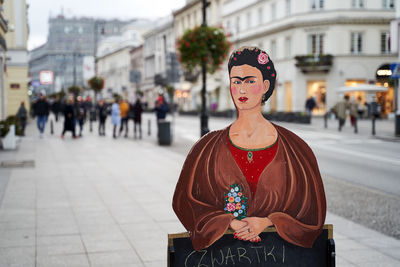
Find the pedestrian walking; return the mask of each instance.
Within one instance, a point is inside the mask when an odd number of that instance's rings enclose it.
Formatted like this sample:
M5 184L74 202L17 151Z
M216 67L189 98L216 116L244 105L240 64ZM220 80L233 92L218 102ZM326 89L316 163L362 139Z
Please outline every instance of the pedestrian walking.
M133 111L134 129L134 137L136 140L137 134L137 129L139 133L139 139L142 139L142 130L141 123L142 119L143 107L140 99L138 97L134 105L133 106Z
M57 96L54 100L51 106L51 109L53 113L55 115L55 119L57 123L58 122L59 114L61 110L61 105L59 97Z
M305 106L308 116L312 117L312 113L313 109L317 107L317 105L314 97L312 96L310 96L306 101Z
M128 122L129 118L128 117L129 105L126 100L121 99L119 104L121 121L119 132L119 137L125 127L125 138L128 137Z
M45 97L42 93L39 94L39 98L37 101L34 106L35 115L37 116L37 126L39 130L40 134L40 138L42 138L44 133L45 127L49 113L49 105L46 98Z
M76 114L74 106L74 101L73 97L69 97L66 104L64 108L64 126L61 138L64 139L64 136L67 131L71 131L72 132L72 136L73 138L77 138L75 132L75 114Z
M339 124L338 130L341 131L343 126L344 126L346 119L347 112L349 104L348 103L349 98L346 94L343 99L336 103L336 105L332 108L332 112L334 112L338 118Z
M99 126L98 131L100 136L105 136L105 123L107 118L108 112L107 106L105 104L103 100L100 100L97 107L99 119Z
M118 99L115 99L115 101L111 108L111 121L113 125L113 138L114 138L118 137L116 135L117 127L121 122L120 109L118 101Z
M22 101L18 110L16 116L19 120L21 128L21 135L24 136L25 136L25 131L27 120L27 115L28 117L27 111L25 107L24 102Z
M354 132L357 133L358 131L357 125L358 109L358 104L355 99L356 98L352 97L349 103L349 109L351 124L354 128Z
M82 137L83 126L85 122L86 118L86 110L85 103L80 99L82 98L78 98L78 104L76 108L77 108L76 115L77 113L77 120L79 127L79 137Z

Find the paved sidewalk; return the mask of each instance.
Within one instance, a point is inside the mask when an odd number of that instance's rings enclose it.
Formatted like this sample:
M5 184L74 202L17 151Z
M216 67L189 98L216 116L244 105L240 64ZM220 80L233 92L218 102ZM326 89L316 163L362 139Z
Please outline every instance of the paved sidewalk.
M95 133L84 132L84 138L73 140L67 135L64 141L57 135L51 136L47 134L44 139L39 138L33 122L27 128L28 137L24 138L15 152L0 152L0 162L9 159L26 160L35 159L35 168L0 169L1 178L8 181L0 208L0 266L35 266L39 267L76 266L166 266L167 256L167 234L185 231L172 210L171 204L174 188L185 157L169 148L157 146L154 135L144 137L143 141L121 138L114 141L110 136L110 128L108 124L108 136L100 137ZM334 225L334 235L337 253L337 266L400 266L400 241L361 226L345 219L329 213L326 222ZM56 133L60 132L61 122L56 127Z

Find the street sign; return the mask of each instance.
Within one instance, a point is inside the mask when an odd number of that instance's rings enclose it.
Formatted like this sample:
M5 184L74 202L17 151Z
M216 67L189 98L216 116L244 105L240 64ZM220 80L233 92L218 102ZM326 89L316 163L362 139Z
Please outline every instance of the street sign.
M54 79L54 75L52 71L46 70L42 71L41 70L39 76L40 80L40 84L43 85L49 85L53 84Z
M141 72L135 70L131 70L130 73L130 82L133 83L140 83L141 81Z
M400 63L392 63L390 66L390 68L392 72L391 78L400 78Z

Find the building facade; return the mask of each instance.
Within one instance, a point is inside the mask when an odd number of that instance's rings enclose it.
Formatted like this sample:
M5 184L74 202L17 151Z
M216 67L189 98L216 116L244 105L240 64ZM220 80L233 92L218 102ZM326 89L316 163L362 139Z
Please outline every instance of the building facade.
M200 70L196 70L192 75L181 75L180 82L176 89L176 98L179 104L179 108L185 110L199 110L201 103L201 90L202 86ZM202 0L187 0L185 6L173 12L174 22L174 32L176 40L177 40L183 35L186 30L194 28L202 24ZM221 99L221 89L223 73L221 71L217 71L214 75L207 75L207 106L212 109L220 109L219 102L224 103L224 106L228 105L228 101L225 101L225 94ZM206 8L206 15L207 25L212 26L221 26L224 3L227 0L209 0L210 5ZM194 75L198 79L192 79Z
M390 21L395 17L395 1L369 0L356 0L352 1L342 0L269 0L258 1L254 0L244 1L233 0L225 2L223 13L224 26L229 33L234 48L246 45L255 45L266 51L274 62L278 75L274 93L265 106L265 111L304 111L305 100L311 96L315 97L318 107L314 114L323 114L343 96L337 92L337 88L347 85L356 85L362 83L384 85L389 88L382 96L386 110L392 110L393 91L386 80L382 80L377 74L377 70L395 60L394 55L390 53L389 44ZM368 100L365 92L353 92L351 96L359 97L364 101ZM225 93L229 95L229 81L226 79Z
M115 94L121 95L122 96L130 101L133 101L135 97L136 91L131 81L131 50L142 45L144 41L143 37L150 28L153 21L147 20L137 20L123 27L121 35L112 36L103 40L99 43L96 63L98 75L104 78L105 84L104 97L110 97Z
M8 27L7 22L4 17L4 6L3 8L4 1L0 1L0 94L1 92L0 99L0 120L4 120L6 116L6 102L5 83L6 77L4 71L5 62L6 58L6 53L7 47L6 43L5 36L8 30Z
M143 46L145 75L142 81L141 90L143 94L143 101L148 103L149 107L153 106L159 93L164 93L167 86L177 87L177 83L179 82L179 66L175 50L175 37L174 33L173 20L172 16L168 16L158 21L156 26L144 36L144 44Z
M97 45L103 39L113 35L120 35L123 27L127 25L131 21L109 20L100 20L89 18L67 18L62 15L57 16L49 19L49 32L46 43L39 47L30 51L29 68L33 87L36 92L43 90L50 94L64 90L73 85L77 85L83 87L87 87L87 77L86 70L90 67L90 72L94 72L95 64L95 56L97 53ZM54 80L52 84L40 84L40 72L45 70L52 71L54 75Z
M145 71L144 66L144 62L143 45L134 48L130 50L130 76L129 78L132 90L135 92L137 92L141 91L141 83L144 76Z
M28 82L28 54L27 45L28 35L27 12L27 5L25 0L6 0L3 5L4 11L4 17L8 22L9 28L5 36L7 47L7 58L5 72L7 79L4 84L5 88L5 112L6 116L15 115L17 112L21 102L25 102L28 109L29 109Z

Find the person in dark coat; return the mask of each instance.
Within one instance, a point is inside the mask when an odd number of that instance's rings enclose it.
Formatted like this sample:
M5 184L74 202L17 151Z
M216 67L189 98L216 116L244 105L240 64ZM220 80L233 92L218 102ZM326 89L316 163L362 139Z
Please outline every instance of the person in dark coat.
M40 137L43 137L45 126L49 113L49 104L42 93L40 93L39 96L39 98L35 104L34 108L35 112L35 114L37 117L37 126L39 130L40 134Z
M85 122L86 118L86 104L79 99L78 100L78 104L76 108L77 108L76 112L77 116L77 120L79 127L79 137L82 137L83 126Z
M16 116L19 119L21 128L21 135L24 136L25 136L25 130L27 119L27 111L25 107L24 102L22 101L17 113Z
M58 122L59 114L61 110L61 105L59 97L56 97L56 98L52 104L51 107L53 114L54 112L56 122Z
M98 111L99 121L99 129L98 129L100 137L101 136L105 136L105 123L107 118L108 112L107 106L105 105L103 100L100 100L97 107Z
M139 135L139 139L143 138L142 137L141 119L143 110L142 104L139 98L138 98L135 103L133 107L133 111L134 129L134 137L136 140L136 132L138 128Z
M72 133L73 138L77 138L75 132L75 112L73 102L74 101L72 97L71 97L69 98L68 98L67 102L64 108L64 118L65 116L64 124L64 128L61 136L63 139L66 131L71 131Z
M166 102L165 101L164 97L161 95L160 95L157 100L155 104L155 109L154 109L156 113L157 119L157 120L161 120L166 118L166 115L168 111L168 106Z

